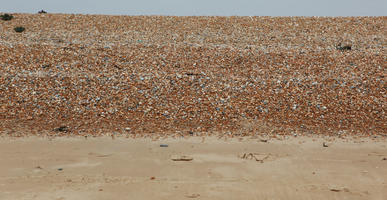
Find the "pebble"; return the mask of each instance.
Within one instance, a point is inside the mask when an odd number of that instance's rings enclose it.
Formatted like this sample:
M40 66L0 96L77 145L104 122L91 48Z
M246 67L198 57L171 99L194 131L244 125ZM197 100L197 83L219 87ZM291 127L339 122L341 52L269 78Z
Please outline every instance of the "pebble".
M22 130L33 130L38 133L49 131L59 135L76 134L86 134L97 135L118 130L129 131L136 134L163 133L191 130L198 132L233 132L244 127L242 120L253 120L251 130L265 127L290 136L292 132L334 134L342 130L349 134L363 134L367 135L386 134L386 92L384 76L386 67L383 42L385 17L342 17L338 18L280 17L202 17L77 15L75 23L68 23L68 14L35 15L31 14L14 14L15 20L0 24L2 31L0 65L0 105L0 130L12 130L18 127ZM12 30L19 24L24 24L26 28L22 38ZM71 124L71 132L60 129L60 124ZM90 24L97 21L99 25L95 27Z

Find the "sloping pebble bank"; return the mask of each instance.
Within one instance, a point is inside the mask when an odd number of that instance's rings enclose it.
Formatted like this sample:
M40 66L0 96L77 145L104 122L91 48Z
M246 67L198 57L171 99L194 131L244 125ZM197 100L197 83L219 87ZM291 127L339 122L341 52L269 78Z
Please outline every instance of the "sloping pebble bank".
M183 17L155 16L114 16L58 14L14 14L14 19L0 22L0 133L14 135L18 133L60 135L98 135L106 133L129 134L198 134L227 133L232 135L279 134L324 134L387 135L386 114L386 47L385 26L387 17ZM25 31L19 34L14 31L15 26L25 26Z

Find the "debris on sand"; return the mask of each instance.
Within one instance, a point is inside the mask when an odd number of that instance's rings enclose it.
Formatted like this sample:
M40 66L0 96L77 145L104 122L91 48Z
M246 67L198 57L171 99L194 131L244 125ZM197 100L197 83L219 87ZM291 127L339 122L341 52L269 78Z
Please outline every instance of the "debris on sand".
M349 192L349 189L344 187L341 187L331 186L329 190L333 192Z
M244 153L243 155L239 156L241 159L254 160L258 162L259 162L263 163L264 161L265 160L270 157L270 154L266 154L254 153Z
M200 197L200 194L193 194L189 195L186 195L187 198L196 198Z
M171 157L172 162L173 161L192 161L193 159L193 157L187 156L182 155L184 156L175 156L177 155Z

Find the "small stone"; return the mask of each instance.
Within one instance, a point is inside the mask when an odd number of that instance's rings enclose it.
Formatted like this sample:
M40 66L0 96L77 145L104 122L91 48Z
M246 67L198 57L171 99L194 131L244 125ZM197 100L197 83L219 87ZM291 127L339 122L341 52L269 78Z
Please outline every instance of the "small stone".
M200 197L200 194L193 194L189 195L186 195L187 198L196 198Z
M340 192L341 190L340 189L332 188L329 190L335 192Z
M339 187L332 187L331 186L330 191L337 192L350 192L350 190L348 188L342 187L343 188Z
M160 144L160 147L168 147L168 144Z
M69 131L69 127L65 126L61 126L59 127L54 129L54 131L59 132L68 132Z

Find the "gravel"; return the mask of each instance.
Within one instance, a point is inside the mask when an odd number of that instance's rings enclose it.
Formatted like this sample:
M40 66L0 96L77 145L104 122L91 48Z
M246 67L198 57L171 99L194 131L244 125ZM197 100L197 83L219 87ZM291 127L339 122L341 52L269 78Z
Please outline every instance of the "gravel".
M191 131L198 135L218 134L247 135L263 134L286 135L320 134L329 135L355 134L360 135L386 135L386 39L384 34L386 17L181 17L159 16L120 16L53 14L13 14L15 19L0 22L0 133L14 135L22 133L29 135L99 135L113 132L134 135L154 134L169 135L190 135ZM18 26L26 27L24 33L15 33L13 29Z

